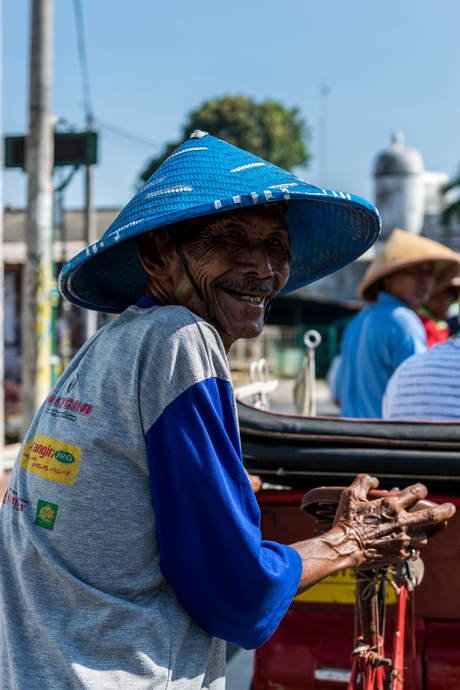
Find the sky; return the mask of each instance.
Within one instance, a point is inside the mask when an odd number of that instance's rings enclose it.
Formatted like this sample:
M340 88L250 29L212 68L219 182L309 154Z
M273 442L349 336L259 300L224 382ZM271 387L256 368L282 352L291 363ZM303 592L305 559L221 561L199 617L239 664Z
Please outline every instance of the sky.
M285 0L232 0L231 4L207 0L132 0L123 3L110 0L82 0L93 109L98 122L121 127L152 143L148 147L101 130L99 163L95 169L95 198L97 207L123 207L133 195L138 174L167 141L176 140L188 113L207 99L228 95L244 94L259 101L270 98L291 107L297 106L310 126L312 160L306 170L295 170L312 183L374 199L373 169L377 154L389 145L392 131L402 130L407 145L421 150L426 169L456 174L460 164L460 43L458 39L460 4L457 0L347 0ZM3 0L3 133L24 134L27 127L30 0ZM80 130L86 127L78 59L73 0L56 0L54 24L54 76L52 113ZM4 205L24 206L27 184L23 171L4 172ZM83 172L79 170L65 191L65 205L71 209L83 206ZM326 113L327 178L321 180L319 123L323 106ZM324 84L330 92L321 105L320 90Z

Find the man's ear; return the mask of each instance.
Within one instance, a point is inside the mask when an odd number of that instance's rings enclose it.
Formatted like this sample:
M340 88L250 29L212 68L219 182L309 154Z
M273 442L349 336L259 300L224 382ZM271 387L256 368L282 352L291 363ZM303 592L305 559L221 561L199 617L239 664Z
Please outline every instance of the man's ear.
M159 231L149 231L139 236L137 240L137 249L139 256L144 268L149 274L158 273L159 269L163 269L167 264L172 255L172 248L169 240L163 229Z

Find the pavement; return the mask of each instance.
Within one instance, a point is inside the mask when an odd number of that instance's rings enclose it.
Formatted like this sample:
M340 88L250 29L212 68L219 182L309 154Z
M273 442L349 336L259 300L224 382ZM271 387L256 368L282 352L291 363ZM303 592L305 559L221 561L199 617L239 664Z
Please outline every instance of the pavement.
M295 379L281 379L277 388L270 396L270 410L290 414L297 414L293 400L293 391ZM339 416L339 408L332 402L331 397L330 389L326 381L318 380L316 384L317 416Z
M245 650L230 643L227 643L227 655L226 678L226 690L250 690L252 686L253 664L253 658L254 652Z

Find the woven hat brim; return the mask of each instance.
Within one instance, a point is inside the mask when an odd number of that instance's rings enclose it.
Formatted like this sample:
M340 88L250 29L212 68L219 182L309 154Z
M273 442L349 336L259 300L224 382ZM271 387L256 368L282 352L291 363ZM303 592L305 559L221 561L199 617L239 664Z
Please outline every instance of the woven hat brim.
M377 293L374 288L376 282L391 274L423 263L432 262L435 264L434 271L436 282L435 292L439 292L449 285L452 280L460 271L460 255L455 255L452 251L452 258L447 259L445 253L441 254L426 254L422 256L409 259L403 259L397 260L374 272L370 275L364 278L357 288L357 296L369 302L375 302L377 298Z
M380 231L380 220L376 208L367 201L345 193L319 189L293 174L204 132L195 131L158 169L125 207L101 239L69 262L60 274L60 289L65 297L79 306L101 311L119 313L145 294L147 278L136 251L135 238L144 232L184 220L274 201L288 201L288 210L285 217L294 254L289 281L282 292L288 292L318 279L356 259L374 243Z
M377 238L380 230L380 219L374 206L362 198L331 192L329 197L324 191L320 197L313 192L298 194L288 202L288 210L285 216L294 256L290 269L290 277L281 294L285 294L315 281L343 267L360 256L370 248ZM60 291L69 301L84 308L111 313L120 313L145 295L148 277L137 254L136 239L142 233L180 220L175 213L172 217L138 222L130 237L111 243L103 240L82 252L64 267L59 279ZM185 217L195 217L235 209L234 198L222 201L219 211L209 205L188 210ZM238 208L254 205L254 194L240 197ZM286 194L273 190L270 201L286 200ZM258 203L266 203L263 195Z

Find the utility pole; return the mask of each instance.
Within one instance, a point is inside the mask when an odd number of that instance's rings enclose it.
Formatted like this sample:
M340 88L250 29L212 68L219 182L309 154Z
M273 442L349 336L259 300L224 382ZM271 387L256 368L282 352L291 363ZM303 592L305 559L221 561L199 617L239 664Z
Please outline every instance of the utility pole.
M52 73L52 46L53 0L32 0L29 111L29 129L26 139L26 170L28 174L28 199L26 232L27 258L24 271L22 317L22 388L23 435L24 437L36 412L50 390L51 384L51 300L52 278L52 213L53 187L52 183L54 143L50 112Z
M95 210L93 204L93 188L92 165L86 165L86 196L85 219L85 238L87 246L97 241L97 220ZM97 331L97 322L98 312L91 310L86 310L86 341ZM92 115L87 115L87 125L88 131L92 131L94 124Z
M3 249L3 152L3 147L0 147L0 476L4 475L4 449L5 427L4 402L3 384L4 382L4 272ZM2 109L2 61L1 59L2 51L0 51L0 131L2 131L1 115ZM0 1L0 36L2 36L2 2Z
M77 44L83 91L84 103L87 119L87 131L93 131L94 125L89 69L86 51L82 5L82 0L73 0L74 9L77 33ZM92 164L86 164L86 182L85 189L86 195L85 218L85 238L87 246L91 245L98 239L97 234L96 215L93 207L92 168ZM97 321L98 313L92 310L86 310L85 321L86 341L97 331Z

